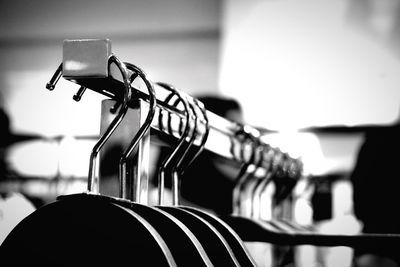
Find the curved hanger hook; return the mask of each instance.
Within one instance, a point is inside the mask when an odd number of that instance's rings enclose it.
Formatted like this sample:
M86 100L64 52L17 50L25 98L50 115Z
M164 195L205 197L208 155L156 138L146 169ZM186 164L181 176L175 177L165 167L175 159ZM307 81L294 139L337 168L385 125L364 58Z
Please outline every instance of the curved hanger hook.
M180 167L180 174L182 174L185 169L193 163L193 162L200 154L204 149L209 133L210 129L209 122L206 109L203 103L195 98L193 98L189 96L187 96L189 101L191 102L193 107L193 112L194 110L195 114L200 114L197 112L195 107L197 107L197 110L201 112L203 118L205 130L201 137L201 142L197 150L193 156L189 157L189 162L184 165ZM195 129L195 134L198 134L197 128L197 124L196 122ZM196 119L200 117L197 115L195 115ZM196 137L196 135L194 135L194 140Z
M145 133L149 130L150 126L155 114L156 108L156 97L154 88L151 82L147 78L145 73L141 69L134 65L130 63L125 63L126 67L134 73L129 81L129 86L132 81L138 76L144 81L149 93L149 111L143 124L139 129L137 133L132 140L124 152L120 159L119 164L120 189L120 197L123 198L126 196L127 170L127 161L129 157L137 146L139 142L143 137Z
M255 139L253 144L255 148L254 149L254 159L251 163L253 168L250 172L247 168L247 172L243 175L241 179L238 183L237 187L235 187L237 198L237 207L236 214L244 215L248 217L251 213L252 203L252 189L257 183L258 179L255 178L256 173L262 165L264 158L264 147L259 139Z
M178 154L175 154L175 162L178 162L172 166L171 175L172 175L171 180L172 178L173 205L179 205L179 197L180 181L179 176L193 161L199 154L203 150L208 132L208 121L204 106L195 99L191 97L183 92L180 92L182 97L185 97L188 104L190 108L188 111L191 119L189 122L189 132L186 138L190 138L189 142L186 142L184 148L182 148L183 152L176 156ZM199 147L193 156L190 156L191 148L199 135L198 126L199 113L202 112L204 117L205 125L205 130L201 137L202 138L201 143ZM168 128L168 132L172 133L171 124L171 117L169 113L167 129ZM178 99L172 105L176 107L182 100ZM174 95L170 94L165 101L167 102L171 100ZM184 162L187 158L190 162ZM192 123L194 124L194 128L192 127ZM182 134L181 130L179 134ZM181 119L180 124L181 126Z
M239 135L243 135L244 141L250 142L251 146L251 155L248 161L244 162L241 167L237 177L236 178L236 184L233 190L233 213L237 215L240 211L240 195L244 181L246 180L249 167L255 162L256 156L256 144L254 141L254 136L250 133L246 131L245 130L243 126L238 134ZM243 143L240 147L241 160L245 159L244 158L244 147Z
M172 177L173 205L178 207L179 201L180 183L181 181L179 176L188 165L183 166L183 162L188 156L190 149L193 145L196 139L197 135L198 124L196 112L192 98L187 95L184 92L183 95L188 103L190 108L189 111L191 120L188 122L190 130L188 136L190 142L186 142L184 151L177 156L178 157L177 163L172 168L172 173L171 171ZM192 124L194 121L194 127Z
M260 207L261 196L264 191L266 186L272 181L272 175L274 171L273 168L273 161L275 156L275 152L271 146L266 144L263 146L265 146L266 152L264 150L264 163L266 162L269 164L266 166L264 165L265 170L265 174L264 178L260 179L254 189L252 193L253 198L252 202L258 204L258 206L254 204L253 205L252 214L250 215L254 218L259 218L260 216L260 210L259 205Z
M121 122L126 113L128 109L128 104L132 97L132 89L129 82L128 76L128 72L125 66L115 55L111 55L109 59L109 64L115 63L121 72L124 84L125 90L121 107L117 115L110 124L104 133L99 139L93 148L90 157L88 180L88 187L87 189L89 193L99 194L99 177L96 176L96 164L99 152L109 138L116 129Z
M249 200L249 206L247 205L242 205L242 203L240 203L240 214L248 216L251 216L253 208L254 208L253 195L254 189L258 184L261 179L259 177L255 177L257 172L263 165L265 157L265 145L257 139L256 144L257 144L256 151L257 155L258 153L258 158L257 162L254 163L254 168L252 172L248 174L248 175L245 181L243 182L240 195L244 195L244 199Z
M270 167L265 177L259 185L257 189L255 194L258 199L262 199L262 196L271 189L270 185L274 180L280 167L281 167L283 154L278 148L270 148L273 153ZM262 207L260 204L258 212L256 211L259 218L263 217ZM274 186L271 197L274 194L276 189ZM253 216L256 216L255 212Z
M172 181L172 190L173 196L172 203L175 207L179 205L179 197L180 185L179 172L182 168L182 161L186 158L188 153L196 138L197 124L197 117L193 114L197 112L194 107L194 104L189 96L183 92L180 92L181 96L188 104L190 109L186 110L188 111L190 120L186 123L189 127L189 131L187 135L186 134L186 139L189 138L189 142L185 142L180 151L181 152L175 155L174 160L175 164L171 164L170 177ZM172 128L171 124L172 122L171 115L172 114L168 113L168 123L167 127L170 134L172 134ZM178 97L172 105L172 106L177 107L182 100ZM168 103L176 94L170 94L164 101ZM182 135L181 125L182 121L181 119L180 122L179 133ZM194 121L194 127L191 125Z
M177 95L180 100L181 100L184 107L185 113L185 125L183 133L180 138L177 145L173 151L162 163L159 169L158 174L158 205L164 205L164 196L165 174L166 170L170 167L173 159L175 159L176 155L181 152L184 147L185 143L185 139L186 139L189 133L190 127L190 119L191 115L189 105L187 101L181 92L172 86L165 83L159 82L156 84Z

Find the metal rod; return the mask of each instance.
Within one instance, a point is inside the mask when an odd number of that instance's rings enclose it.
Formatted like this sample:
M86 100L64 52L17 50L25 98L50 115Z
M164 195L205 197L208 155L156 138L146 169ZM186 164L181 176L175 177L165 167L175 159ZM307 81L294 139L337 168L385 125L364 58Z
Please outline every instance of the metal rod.
M255 128L248 125L242 125L238 123L230 121L207 110L205 112L208 119L209 131L208 137L204 147L205 149L223 157L241 162L243 162L243 157L237 154L231 145L236 142L241 145L249 141L237 140L237 133L245 127L247 131L253 132L255 136L259 136L260 132ZM151 124L151 129L170 135L167 130L170 126L173 131L173 136L179 139L180 133L180 124L185 123L186 119L184 110L168 104L164 101L168 96L170 92L161 86L154 85L156 100L156 112ZM113 74L118 72L111 70L107 82L108 87L104 85L105 80L101 80L98 87L92 80L84 79L64 77L73 82L118 101L121 101L120 96L123 95L124 87L124 81L118 76L113 76ZM148 94L140 89L132 86L135 96L149 103L150 99ZM172 125L161 125L162 121L158 119L161 112L166 112L171 114ZM302 164L300 160L294 159L298 163L294 169L297 172L302 172ZM269 168L270 163L268 161L261 163L261 167ZM111 64L110 69L118 67L113 64ZM202 145L198 139L196 145ZM262 142L258 137L256 142ZM103 89L105 86L107 90Z

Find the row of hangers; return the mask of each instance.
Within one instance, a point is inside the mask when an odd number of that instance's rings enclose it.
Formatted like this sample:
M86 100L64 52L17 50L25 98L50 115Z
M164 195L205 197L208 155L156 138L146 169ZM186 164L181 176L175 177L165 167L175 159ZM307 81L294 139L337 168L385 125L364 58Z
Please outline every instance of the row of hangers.
M153 86L141 69L132 64L122 62L113 54L108 61L117 65L122 75L125 90L123 100L114 111L118 112L116 116L93 148L90 157L87 192L73 195L59 196L56 201L41 207L17 225L2 244L1 249L2 261L10 260L14 263L37 263L43 265L49 265L94 264L123 264L135 262L154 266L255 266L254 261L248 252L243 242L232 228L219 217L197 208L179 205L179 176L204 148L209 133L208 122L204 106L198 101L169 85L164 83L156 83L172 93L167 98L167 102L173 101L173 106L182 105L185 111L186 120L180 127L181 135L175 148L159 169L158 205L150 206L140 202L140 192L136 175L132 173L132 154L144 136L149 134L149 130L156 111L156 99ZM122 155L119 164L120 191L119 198L99 195L99 178L96 174L98 154L121 122L134 99L131 84L138 77L145 83L149 97L149 111L145 120ZM172 206L163 205L165 179L172 179L172 187L173 197ZM253 162L257 155L251 154L252 160L245 163L244 171ZM285 162L277 160L271 167ZM200 140L200 146L194 146L195 140ZM253 137L245 133L244 139ZM14 257L21 253L24 257ZM128 183L134 188L127 188ZM129 75L128 69L134 74ZM245 154L243 149L239 154Z
M1 262L49 265L100 265L135 264L163 266L257 266L244 242L264 242L287 245L311 244L329 246L345 245L354 246L360 245L360 241L353 236L339 235L322 236L315 233L312 228L303 227L289 221L274 221L263 218L263 195L272 193L268 189L274 186L274 204L278 205L290 197L294 187L303 174L301 161L292 158L287 154L260 141L257 131L246 125L235 125L229 138L229 157L242 163L232 198L233 214L220 216L198 208L183 206L179 204L179 187L181 175L204 149L220 149L207 146L207 140L215 134L214 118L199 101L166 83L152 83L141 69L131 63L124 63L113 54L108 57L108 68L112 64L118 68L124 92L112 93L100 90L118 101L112 110L117 114L93 148L90 158L87 193L59 196L56 201L38 209L16 226L0 247ZM99 153L121 122L129 108L139 105L139 98L145 99L149 108L144 121L122 155L119 164L119 174L120 184L119 197L112 197L99 194L100 179L97 174ZM177 138L174 149L158 169L158 204L150 207L141 195L146 193L140 183L145 182L135 170L137 161L132 158L143 140L150 135L150 127ZM361 240L364 245L392 242L398 244L398 236L362 235ZM173 205L166 205L164 201L165 179L172 179ZM62 63L46 87L53 90L63 71ZM146 96L131 85L138 79L145 85L147 92ZM156 94L155 85L168 92L162 102ZM79 100L86 89L83 85L73 99ZM97 82L84 82L96 88ZM178 114L178 123L174 123L174 115ZM230 127L221 127L223 132Z

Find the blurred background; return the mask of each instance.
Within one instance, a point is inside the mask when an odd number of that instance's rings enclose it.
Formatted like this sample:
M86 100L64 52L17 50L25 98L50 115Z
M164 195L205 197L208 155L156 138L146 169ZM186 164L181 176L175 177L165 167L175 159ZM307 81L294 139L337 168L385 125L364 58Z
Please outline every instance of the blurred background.
M121 0L107 1L103 0L35 1L0 1L0 104L9 116L13 138L6 147L5 156L13 174L1 180L1 190L14 189L45 202L53 200L57 195L85 190L90 151L99 133L102 96L90 91L78 103L71 99L79 86L61 79L55 92L46 91L45 86L62 60L62 43L64 39L109 38L112 43L112 51L119 57L144 69L152 80L168 82L192 95L207 94L221 94L237 99L243 107L245 122L257 127L265 133L265 140L303 158L307 174L318 180L320 195L329 195L326 205L336 203L332 195L333 182L342 181L346 185L366 128L390 125L398 120L400 108L400 0L394 0L201 0L153 0L139 1ZM344 194L349 202L348 187L344 186L338 194ZM341 203L342 212L348 212L349 203ZM322 209L321 217L328 216L322 213L336 209L331 207Z

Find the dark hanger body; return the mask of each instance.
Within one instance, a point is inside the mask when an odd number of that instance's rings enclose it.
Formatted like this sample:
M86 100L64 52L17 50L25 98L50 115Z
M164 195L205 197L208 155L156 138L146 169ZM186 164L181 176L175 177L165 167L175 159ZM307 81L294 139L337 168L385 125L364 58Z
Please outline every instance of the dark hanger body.
M167 212L160 209L127 201L123 205L143 217L158 231L165 241L171 252L176 262L180 266L213 266L213 263L206 251L206 250L193 232L191 228Z
M241 267L242 266L247 266L252 267L256 266L253 260L247 250L243 242L235 231L231 227L218 217L208 213L200 209L191 207L185 207L181 206L180 208L191 212L201 217L213 226L224 238L227 241Z
M239 262L237 261L236 256L231 248L229 244L222 234L211 224L206 220L191 211L182 209L178 207L172 206L157 206L157 208L166 212L170 214L175 217L183 223L189 227L189 228L195 235L203 245L207 254L210 258L212 262L215 266L240 266Z
M16 226L3 242L0 248L1 261L16 266L85 266L106 265L111 266L128 265L138 261L150 266L167 266L172 267L177 265L167 244L153 226L141 216L129 209L111 201L107 197L87 194L80 194L60 197L55 201L40 208L27 217Z

